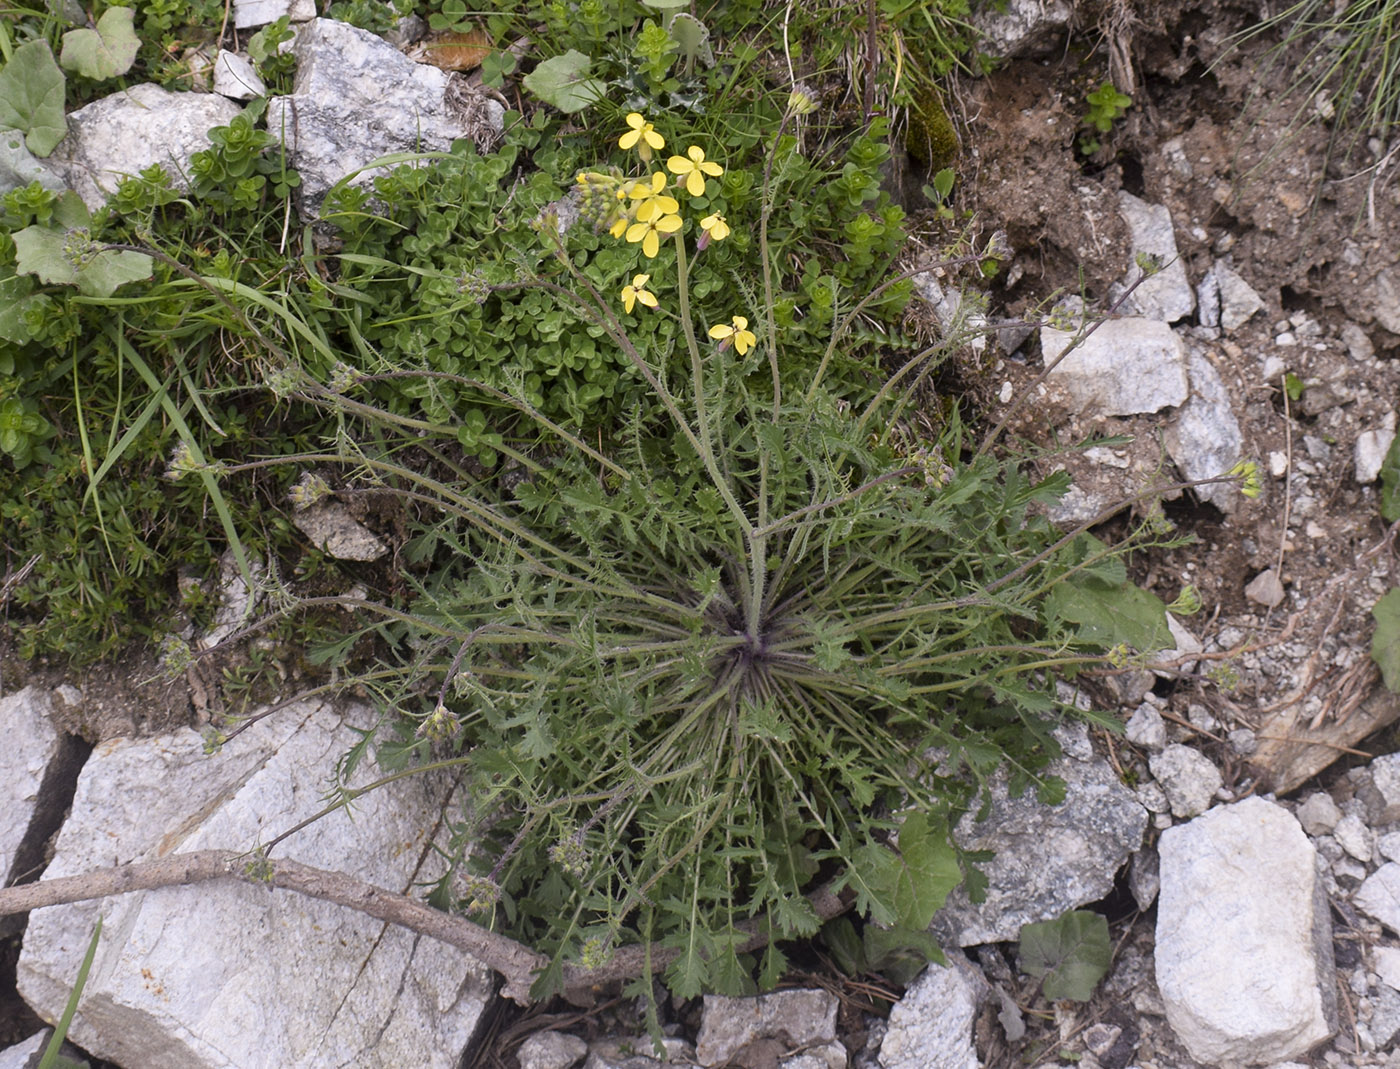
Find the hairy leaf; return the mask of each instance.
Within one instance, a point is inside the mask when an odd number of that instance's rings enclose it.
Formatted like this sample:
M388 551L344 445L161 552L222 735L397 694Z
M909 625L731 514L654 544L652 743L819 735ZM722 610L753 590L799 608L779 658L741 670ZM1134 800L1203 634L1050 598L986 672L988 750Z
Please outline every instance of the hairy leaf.
M1400 519L1400 434L1397 434L1386 454L1379 473L1380 497L1380 510L1383 519L1390 524Z
M25 144L34 155L44 157L50 154L67 133L64 115L64 75L58 66L46 41L37 39L15 49L10 60L0 72L0 128L25 132Z
M1109 969L1112 951L1107 922L1103 916L1089 911L1075 910L1049 921L1024 925L1020 934L1021 969L1031 976L1042 979L1042 991L1048 1000L1088 1001L1096 985Z
M1155 595L1127 582L1112 586L1091 576L1076 576L1055 586L1046 598L1045 609L1047 616L1075 625L1078 639L1083 642L1109 648L1124 642L1142 654L1170 648L1173 640L1167 623L1165 604Z
M100 80L115 77L128 71L135 59L140 43L133 29L134 10L126 7L113 7L107 9L96 23L96 29L81 28L65 33L59 61L62 67L89 78Z
M591 59L582 53L572 49L561 55L544 61L522 80L524 87L545 102L566 113L576 112L594 103L603 96L605 85L601 80L590 76Z
M1393 692L1400 692L1400 588L1396 588L1383 595L1372 609L1372 614L1376 622L1376 629L1372 638L1371 653L1373 659L1380 669L1386 686Z

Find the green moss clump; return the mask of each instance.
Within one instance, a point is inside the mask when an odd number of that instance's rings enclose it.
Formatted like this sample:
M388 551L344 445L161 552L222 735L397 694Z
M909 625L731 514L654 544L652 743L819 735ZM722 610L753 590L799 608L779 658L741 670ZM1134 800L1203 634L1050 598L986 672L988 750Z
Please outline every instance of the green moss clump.
M923 165L932 173L954 164L960 155L960 143L954 124L943 103L941 94L935 89L931 88L918 96L910 106L905 136L905 149L910 157Z

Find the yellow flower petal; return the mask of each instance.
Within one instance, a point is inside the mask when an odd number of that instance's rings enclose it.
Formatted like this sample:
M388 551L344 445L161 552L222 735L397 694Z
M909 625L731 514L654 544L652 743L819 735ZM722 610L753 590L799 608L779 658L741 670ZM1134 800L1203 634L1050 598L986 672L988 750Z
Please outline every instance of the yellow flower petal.
M624 310L627 314L631 314L637 297L637 292L632 286L625 286L621 292L621 298L624 306Z
M663 233L669 234L679 230L683 224L683 220L677 215L669 214L663 216L655 221L655 229Z
M659 241L655 228L648 227L642 241L642 250L645 256L649 258L656 256L659 250Z
M646 286L649 281L649 274L636 274L632 281L632 286L640 291Z
M734 333L734 328L726 324L718 324L711 327L708 333L711 338L719 339L723 339L728 337Z
M658 307L658 300L656 296L648 291L642 290L637 292L636 296L638 301L647 307L654 308Z

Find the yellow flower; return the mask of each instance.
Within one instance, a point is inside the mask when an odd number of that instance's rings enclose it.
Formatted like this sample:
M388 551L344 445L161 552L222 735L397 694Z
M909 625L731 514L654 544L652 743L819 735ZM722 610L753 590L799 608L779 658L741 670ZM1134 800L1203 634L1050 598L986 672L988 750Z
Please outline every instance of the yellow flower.
M647 222L655 215L660 214L664 215L677 213L679 209L678 201L662 192L666 185L666 175L659 171L652 174L648 180L639 181L634 183L628 195L632 198L640 202L635 208L633 214L638 221Z
M721 348L732 339L736 351L742 356L752 347L756 344L756 335L747 329L748 321L745 316L733 316L730 324L721 324L711 327L709 331L709 337L722 340Z
M623 237L630 224L630 220L624 215L620 215L611 225L609 229L609 233L614 239Z
M626 231L626 240L633 243L641 242L644 255L648 257L655 257L659 250L659 234L670 234L680 229L683 220L676 214L660 214L652 216L649 220L635 222Z
M649 279L649 274L636 274L630 285L624 287L621 292L621 297L625 310L628 314L632 313L634 306L638 302L647 307L655 309L658 305L658 300L656 296L645 289Z
M719 178L725 171L717 164L706 160L704 150L698 146L689 146L686 157L674 155L667 160L667 167L674 174L685 177L685 186L690 195L698 197L705 193L705 175Z
M646 121L640 113L633 112L626 115L626 122L630 129L620 137L618 144L624 151L638 145L642 160L650 160L652 149L661 150L665 144L663 137L654 130L653 124Z
M700 223L701 228L712 240L719 241L724 239L731 233L731 229L721 214L716 212L703 218Z

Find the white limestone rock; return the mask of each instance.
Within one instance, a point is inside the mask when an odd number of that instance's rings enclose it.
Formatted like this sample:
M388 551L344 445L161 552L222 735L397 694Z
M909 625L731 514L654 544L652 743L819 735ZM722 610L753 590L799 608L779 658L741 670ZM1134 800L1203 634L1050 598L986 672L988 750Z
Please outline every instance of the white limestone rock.
M1194 817L1206 810L1223 782L1221 773L1209 759L1193 748L1174 743L1149 758L1149 768L1166 795L1173 815L1179 818Z
M52 1029L43 1029L21 1042L0 1051L0 1069L30 1069L38 1063L52 1033Z
M26 687L0 700L0 721L5 733L5 744L0 747L0 840L0 885L12 875L11 869L40 799L40 789L52 762L59 753L60 739L49 718L51 703L47 694L32 687Z
M1265 302L1243 277L1226 264L1217 262L1213 268L1220 294L1220 325L1227 333L1232 332L1249 320L1252 316L1266 308Z
M879 1065L884 1069L981 1069L973 1039L973 1025L982 1004L990 995L990 987L979 971L973 968L960 953L948 954L949 967L932 964L918 977L891 1011L886 1032L879 1050Z
M1243 436L1228 392L1218 371L1204 353L1193 345L1188 352L1187 365L1192 394L1165 430L1167 449L1186 480L1210 479L1227 474L1241 458L1243 451ZM1228 513L1239 503L1240 493L1235 483L1223 482L1197 487L1194 493Z
M291 49L299 61L291 95L271 98L266 115L267 130L284 141L302 180L300 191L302 216L312 217L332 184L390 153L446 151L456 139L481 133L470 129L449 88L452 75L431 65L416 63L376 35L344 23L317 18L300 27ZM493 100L481 103L481 123L499 133L505 110ZM380 169L360 172L353 181L367 186Z
M376 560L389 553L389 547L369 530L352 517L345 503L332 500L319 502L302 509L295 510L289 515L293 522L317 547L330 556L339 559L367 562Z
M1144 280L1128 298L1123 310L1164 323L1173 323L1191 313L1195 306L1195 295L1178 252L1170 211L1162 205L1150 205L1128 192L1120 190L1118 194L1120 214L1130 230L1133 256L1150 256L1160 268ZM1125 288L1144 275L1141 267L1135 263L1126 278Z
M1004 7L990 6L979 7L971 19L978 32L978 50L989 56L1004 58L1039 56L1056 49L1073 16L1073 6L1061 0L1010 0Z
M1066 800L1058 806L1043 806L1031 789L1017 798L1010 797L1004 770L992 777L989 786L990 813L985 821L977 821L975 809L960 820L953 835L965 850L993 850L993 860L980 865L989 880L985 902L972 904L964 887L957 887L934 918L932 931L941 944L964 946L1017 939L1023 924L1054 918L1071 909L1103 897L1112 889L1116 873L1142 844L1148 816L1132 791L1123 785L1107 761L1095 755L1082 724L1057 729L1064 753L1045 770L1066 782Z
M530 1036L522 1042L516 1053L520 1069L570 1069L585 1058L589 1051L588 1044L581 1038L570 1034L547 1029Z
M216 94L240 101L247 101L267 94L266 86L248 59L227 50L220 50L215 60L214 67L213 89Z
M1379 428L1369 429L1360 433L1354 445L1353 458L1354 475L1356 483L1364 485L1374 482L1378 476L1387 454L1396 436L1397 413L1391 409L1386 414Z
M1316 836L1330 834L1342 817L1341 811L1330 796L1323 792L1314 792L1307 797L1297 809L1296 816L1304 830L1309 836Z
M1328 901L1317 876L1316 853L1293 816L1277 805L1254 796L1165 831L1159 842L1161 884L1155 948L1156 979L1171 1027L1195 1060L1210 1064L1265 1065L1303 1055L1336 1032L1337 1020Z
M317 1069L323 1065L455 1067L491 995L491 974L462 951L328 902L236 880L128 894L33 912L18 967L19 993L43 1015L55 1019L62 1011L98 916L104 918L103 937L70 1035L98 1057L145 1069L235 1069L256 1065ZM253 724L213 756L204 756L202 738L190 729L146 740L112 740L98 747L82 771L70 816L59 837L48 879L198 849L246 850L319 810L330 769L374 716L361 707L343 718L323 705L301 702ZM276 854L405 893L440 874L427 840L451 784L415 776L370 793L357 800L353 820L342 809L284 840ZM373 762L365 761L354 783L375 778Z
M226 125L242 110L237 103L215 94L172 92L153 84L140 84L99 99L68 115L68 133L48 161L91 210L100 207L123 179L155 164L163 166L177 188L187 189L188 162L193 153L209 148L208 130L216 126Z
M247 29L267 25L284 16L288 16L291 23L304 23L316 17L315 0L234 0L234 24L237 29Z
M1078 408L1096 415L1114 416L1151 413L1184 403L1190 394L1185 346L1167 324L1138 316L1106 320L1077 348L1070 352L1051 370L1047 381L1064 390ZM1068 350L1076 332L1045 326L1040 329L1043 362L1048 366Z
M1400 753L1390 753L1375 758L1366 770L1367 775L1359 780L1357 793L1366 806L1368 818L1373 826L1400 822Z
M829 992L818 990L792 989L751 997L705 996L701 1026L696 1045L696 1059L701 1066L725 1066L743 1046L763 1037L782 1037L794 1047L834 1042L839 1000Z
M1400 862L1387 862L1365 880L1353 895L1353 905L1382 923L1394 933L1400 934Z
M1129 742L1152 751L1158 751L1166 746L1167 734L1165 722L1156 707L1150 703L1144 702L1136 710L1127 722L1125 729L1125 736Z

